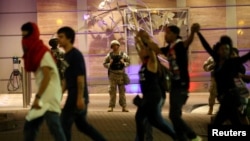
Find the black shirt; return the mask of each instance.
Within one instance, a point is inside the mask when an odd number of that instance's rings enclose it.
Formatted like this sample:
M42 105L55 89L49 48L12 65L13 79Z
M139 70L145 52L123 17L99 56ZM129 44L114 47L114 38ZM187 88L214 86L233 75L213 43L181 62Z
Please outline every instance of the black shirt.
M189 78L188 65L188 48L184 46L183 41L176 43L174 47L173 48L175 52L176 58L176 64L178 65L179 69L180 80L176 80L172 79L172 84L171 82L172 88L182 88L189 89L190 77ZM170 44L169 46L161 48L161 50L164 55L168 57L168 55L170 51ZM170 65L170 71L174 70L171 67L174 67L171 65L171 61L169 60Z
M146 66L146 63L142 65L139 72L139 78L140 86L143 96L144 99L149 103L154 102L152 103L157 103L161 100L162 96L162 89L160 88L159 81L159 77L158 73L154 73L149 71Z
M198 36L202 44L205 49L213 58L215 62L214 75L217 87L217 89L218 95L223 94L228 92L228 90L235 87L234 78L238 76L238 73L242 73L242 67L243 63L250 59L250 52L240 57L232 58L225 60L225 61L222 65L218 65L219 57L210 46L201 33L198 33Z
M67 86L66 87L68 91L68 96L64 108L71 110L76 108L77 92L77 78L79 75L83 75L85 77L84 88L84 93L83 97L85 98L85 103L87 104L89 101L88 91L86 73L85 62L84 58L82 54L78 49L74 48L73 47L70 51L65 54L65 59L69 65L65 72L65 78Z

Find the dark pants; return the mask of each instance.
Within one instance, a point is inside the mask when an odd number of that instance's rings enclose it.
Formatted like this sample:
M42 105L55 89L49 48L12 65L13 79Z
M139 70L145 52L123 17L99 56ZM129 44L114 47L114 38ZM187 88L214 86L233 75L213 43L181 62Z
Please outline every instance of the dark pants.
M86 118L87 114L87 108L86 106L86 110L74 112L68 111L63 110L61 116L61 120L63 128L67 141L71 141L71 131L72 125L74 122L79 131L85 134L91 138L92 140L97 141L106 141L106 140L93 126L88 123Z
M213 125L222 125L226 120L230 120L231 124L236 125L241 125L241 122L239 116L239 109L238 109L240 105L240 96L233 94L227 93L223 98L219 100L220 102L220 106L218 111L215 117Z
M149 123L148 119L145 119L144 123L145 129L145 140L148 141L153 141L153 129L151 124ZM160 105L162 106L160 107L163 107L166 99L166 96L164 97L163 98Z
M177 88L179 89L172 89L170 93L170 107L169 116L173 124L175 130L178 137L178 141L186 141L189 139L195 138L196 136L195 132L188 126L182 118L182 108L185 104L188 98L188 91L185 89Z
M50 112L48 111L43 115L45 116L40 117L30 121L26 121L24 127L24 141L35 141L37 134L42 123L44 119L45 119L49 128L49 129L55 140L56 141L66 141L65 135L64 135L60 120L59 114L54 112Z
M163 117L161 113L162 103L160 102L158 103L145 103L145 105L143 106L139 106L136 113L135 117L136 123L136 129L137 133L136 140L141 141L145 140L144 139L145 129L145 121L149 122L150 124L151 125L170 136L174 139L176 139L176 136L174 131L170 123L166 121Z

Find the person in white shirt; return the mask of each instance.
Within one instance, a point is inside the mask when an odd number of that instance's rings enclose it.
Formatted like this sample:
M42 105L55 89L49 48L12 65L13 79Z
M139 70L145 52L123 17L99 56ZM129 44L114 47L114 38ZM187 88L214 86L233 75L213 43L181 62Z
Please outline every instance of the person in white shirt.
M39 38L39 31L37 25L34 23L29 22L22 25L21 29L23 38L22 39L22 46L24 54L23 55L24 65L25 71L29 72L33 72L35 77L36 83L38 90L37 92L31 108L26 117L26 120L24 126L24 141L33 141L36 139L39 128L44 120L46 120L48 126L50 131L53 136L55 141L66 141L66 139L61 125L60 118L59 114L61 113L61 109L60 105L62 94L62 90L61 86L60 79L55 61L50 51L43 43Z

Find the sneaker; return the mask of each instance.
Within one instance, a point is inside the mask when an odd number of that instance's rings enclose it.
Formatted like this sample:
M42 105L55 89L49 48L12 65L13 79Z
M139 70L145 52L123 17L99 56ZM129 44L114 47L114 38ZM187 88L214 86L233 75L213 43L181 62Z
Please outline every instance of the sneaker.
M124 106L122 109L122 112L129 112L129 110L127 110Z
M113 112L113 107L109 107L108 111L106 112Z
M201 137L197 135L196 138L191 139L191 141L202 141L202 138Z

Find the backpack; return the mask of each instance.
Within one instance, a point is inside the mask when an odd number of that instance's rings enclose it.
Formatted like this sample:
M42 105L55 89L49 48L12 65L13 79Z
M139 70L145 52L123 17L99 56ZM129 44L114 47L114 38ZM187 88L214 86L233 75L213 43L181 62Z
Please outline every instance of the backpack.
M159 81L160 86L164 91L169 92L170 92L171 86L171 79L172 75L170 70L166 67L159 61L158 66L158 72L157 72L159 76L159 79L160 83Z

